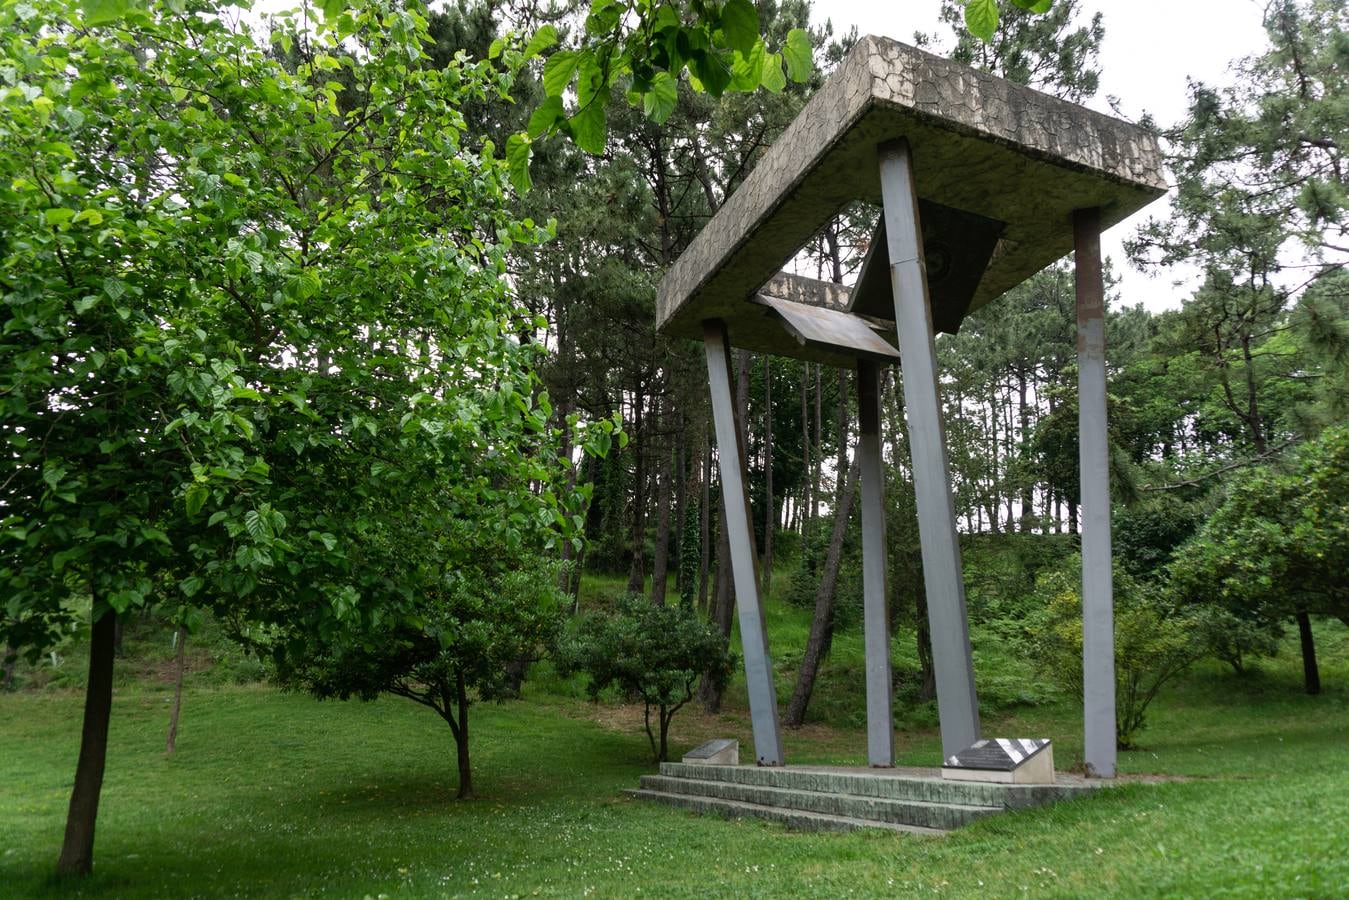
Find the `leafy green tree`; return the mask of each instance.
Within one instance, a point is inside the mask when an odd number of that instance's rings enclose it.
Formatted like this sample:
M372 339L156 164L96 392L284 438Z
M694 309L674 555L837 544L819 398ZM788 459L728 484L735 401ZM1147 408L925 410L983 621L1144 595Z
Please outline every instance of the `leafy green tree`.
M0 89L0 279L0 414L6 451L0 458L0 590L6 598L0 640L35 655L73 621L89 618L92 638L84 733L59 869L88 873L107 742L116 618L146 605L204 606L241 633L256 624L286 627L301 652L304 639L418 622L417 598L472 547L530 548L572 524L573 498L560 492L549 405L531 373L540 348L528 338L539 323L512 302L504 276L511 247L546 236L546 229L510 218L507 165L465 125L463 106L501 98L523 56L509 47L496 63L459 57L443 68L427 65L427 22L415 8L371 2L345 9L314 30L283 19L266 45L210 2L164 3L110 15L106 3L81 12L64 0L0 6L5 82Z
M1102 13L1094 13L1088 25L1078 25L1080 0L1060 0L1056 3L1015 0L999 9L995 0L943 0L940 16L942 23L949 28L957 41L949 56L958 61L1079 103L1095 94L1099 83L1098 52L1104 32ZM921 45L933 39L927 34L917 35Z
M1217 383L1221 405L1239 430L1241 444L1259 457L1276 451L1291 436L1288 414L1306 402L1306 392L1293 389L1305 362L1292 342L1279 338L1290 326L1285 312L1294 301L1349 265L1349 195L1346 191L1343 151L1349 140L1349 123L1341 113L1347 100L1345 66L1349 5L1343 0L1279 0L1266 7L1265 26L1270 42L1265 52L1237 63L1235 86L1221 90L1195 83L1187 117L1166 134L1172 148L1169 162L1178 179L1172 217L1151 221L1128 246L1134 258L1164 265L1186 262L1202 267L1206 282L1180 315L1180 344L1198 351Z
M1236 476L1223 501L1194 538L1180 550L1170 567L1170 587L1179 600L1202 605L1213 604L1239 619L1263 625L1294 619L1298 628L1303 659L1305 690L1312 695L1321 691L1310 617L1313 613L1349 619L1349 485L1349 430L1340 425L1297 447L1286 466L1264 466L1244 471Z
M703 620L697 611L681 604L654 606L638 595L626 595L613 613L596 612L583 618L573 634L560 640L554 657L559 670L563 675L585 674L592 699L612 686L623 695L639 697L644 705L644 727L656 762L668 759L668 730L674 715L694 697L700 678L712 679L720 692L729 680L735 661L720 630ZM658 715L654 732L649 716L654 709Z
M519 679L528 663L541 657L561 621L565 600L553 568L536 556L507 557L491 542L449 565L439 556L427 562L438 569L439 578L411 597L396 617L381 617L331 634L327 639L294 629L281 631L277 644L281 682L324 698L373 700L382 693L404 697L433 710L447 723L455 740L460 800L474 797L470 759L469 708L474 701L509 699L519 695ZM445 541L457 543L459 552L467 550L462 535L445 534ZM283 646L292 637L301 649L297 654Z

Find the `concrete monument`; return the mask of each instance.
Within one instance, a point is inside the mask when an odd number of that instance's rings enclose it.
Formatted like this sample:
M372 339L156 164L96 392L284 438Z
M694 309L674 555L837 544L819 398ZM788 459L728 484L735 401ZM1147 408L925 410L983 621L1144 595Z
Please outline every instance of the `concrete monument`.
M1076 255L1083 532L1086 759L1090 772L1108 778L1115 772L1113 641L1100 232L1166 192L1158 141L1149 131L885 38L864 37L667 273L657 295L658 327L663 333L702 340L705 345L757 763L775 767L785 763L760 593L745 471L743 427L732 399L732 346L856 369L859 408L869 762L878 768L894 765L879 397L881 366L902 363L944 759L975 745L980 733L934 345L935 331L955 332L967 315L1071 251ZM860 199L881 205L881 224L853 288L782 274L778 270L842 208Z

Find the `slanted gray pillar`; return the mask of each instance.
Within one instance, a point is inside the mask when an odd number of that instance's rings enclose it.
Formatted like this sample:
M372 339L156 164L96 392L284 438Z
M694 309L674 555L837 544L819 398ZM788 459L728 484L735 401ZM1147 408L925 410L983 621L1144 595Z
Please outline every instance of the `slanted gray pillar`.
M759 584L757 556L745 478L746 465L742 424L739 411L733 397L729 340L724 321L707 319L703 324L711 400L716 434L726 530L734 582L756 758L759 765L778 766L784 763L778 710Z
M867 711L868 759L871 767L890 767L894 765L892 705L892 680L888 602L888 573L884 497L885 478L882 465L880 426L880 371L876 363L860 359L857 366L859 421L858 461L860 472L864 598L865 671Z
M980 737L963 579L951 489L917 203L909 146L904 140L879 147L881 186L912 459L920 537L944 758L961 752Z
M1100 245L1100 209L1092 208L1074 212L1075 266L1079 384L1079 421L1081 516L1084 718L1084 756L1088 775L1112 779L1116 773L1115 699L1111 527L1104 344L1104 294Z

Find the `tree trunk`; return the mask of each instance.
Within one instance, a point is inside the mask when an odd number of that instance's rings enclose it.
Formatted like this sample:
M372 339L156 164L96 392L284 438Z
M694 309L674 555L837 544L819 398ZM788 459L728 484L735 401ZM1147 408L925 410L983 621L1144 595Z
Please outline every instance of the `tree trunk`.
M849 467L847 453L848 397L848 371L840 367L837 371L837 386L838 394L836 410L836 425L838 441L836 468L836 482L835 501L840 501L845 489L844 485Z
M572 407L571 401L567 400L558 404L558 417L561 424L561 457L565 459L568 470L567 475L569 494L576 488L577 467L573 462L574 451L572 430L568 422ZM562 565L559 574L559 590L566 591L570 586L570 571L574 562L575 550L572 540L562 540L560 556Z
M657 492L657 525L653 565L651 601L654 606L665 606L666 600L671 518L670 512L671 500L671 447L663 438L657 442L660 449L660 462L658 470L659 485ZM663 423L663 417L657 420Z
M63 845L57 867L58 874L64 876L81 876L91 873L96 821L105 767L111 706L117 616L110 608L92 623L89 672L80 749L67 819ZM99 604L96 596L92 607L97 612Z
M854 462L848 469L845 486L838 503L832 536L816 597L816 603L809 637L793 693L784 720L787 726L795 728L802 725L821 663L832 641L834 603L842 550L852 503L859 479L859 466Z
M812 459L813 467L811 475L811 491L809 517L813 527L818 518L818 514L822 477L822 462L824 443L822 424L822 373L820 364L815 364L814 396L814 420L815 452Z
M720 520L713 608L710 618L722 636L729 638L735 601L735 596L730 569L728 536L726 532L724 506ZM722 693L709 677L703 676L699 689L699 700L710 713L719 711L722 698Z
M173 754L176 750L176 740L180 716L185 667L185 651L186 631L180 626L175 632L175 689L166 741L166 754Z
M1304 673L1304 688L1306 693L1310 695L1317 695L1321 693L1321 685L1313 635L1309 615L1305 610L1297 610L1296 617L1299 633Z
M1018 438L1020 447L1024 448L1029 440L1030 418L1027 391L1027 372L1022 368L1017 369L1019 434ZM1019 529L1021 533L1028 533L1031 528L1031 517L1033 513L1033 484L1024 471L1020 473L1021 487L1021 514Z
M18 657L17 648L7 639L3 653L3 659L0 663L0 691L6 691L14 688L14 671Z
M646 430L643 426L643 412L644 398L639 388L634 400L634 426L633 445L635 456L635 473L633 487L632 555L626 591L631 594L639 594L643 591L645 579L644 556L645 544Z
M688 483L689 474L686 450L686 433L688 424L680 414L680 425L676 428L674 478L671 487L675 490L674 505L675 512L673 561L676 591L684 596L688 596L685 567L685 540L687 521L687 507L689 498Z
M810 542L812 521L810 514L812 506L811 475L812 471L811 432L809 416L809 397L810 363L802 360L801 405L801 422L803 465L802 473L803 491L802 504L800 512L803 559Z
M664 762L668 760L668 735L670 722L673 714L667 712L666 706L661 705L658 712L660 720L659 727L659 739L658 762Z
M475 798L472 783L469 749L469 703L465 678L461 670L456 675L456 698L458 727L452 729L456 743L456 748L458 775L458 786L457 799L465 800Z
M773 484L772 383L771 356L765 354L764 361L764 429L765 508L764 515L764 544L762 574L762 592L766 598L770 593L773 567L773 541L776 524L776 511Z
M708 593L708 583L711 559L711 537L710 486L712 475L712 460L710 443L705 430L703 436L703 475L700 487L700 506L699 510L700 520L700 551L698 593L698 609L703 610L707 609Z

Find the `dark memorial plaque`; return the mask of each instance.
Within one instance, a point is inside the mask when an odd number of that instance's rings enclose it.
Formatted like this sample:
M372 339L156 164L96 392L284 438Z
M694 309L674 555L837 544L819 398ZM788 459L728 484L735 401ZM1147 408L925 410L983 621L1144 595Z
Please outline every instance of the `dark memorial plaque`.
M1052 783L1053 776L1051 743L1049 739L1000 739L981 739L966 749L947 758L943 767L943 777L972 780L1041 781L1047 776ZM984 778L976 773L986 773Z
M683 756L682 762L688 764L715 765L738 765L738 741L733 739L714 739L706 742Z

